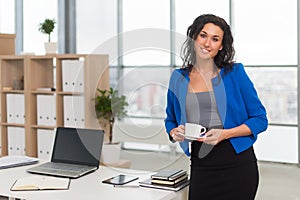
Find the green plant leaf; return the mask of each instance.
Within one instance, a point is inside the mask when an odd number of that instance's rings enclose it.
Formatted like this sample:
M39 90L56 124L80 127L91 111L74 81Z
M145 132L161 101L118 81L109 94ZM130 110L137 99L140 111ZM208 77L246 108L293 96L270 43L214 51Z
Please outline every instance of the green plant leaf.
M119 120L123 119L127 114L127 110L125 109L128 105L128 103L126 100L126 96L123 95L119 96L118 91L111 88L108 90L102 90L98 88L97 89L98 93L95 98L95 108L96 114L98 119L103 119L107 120L112 123L113 123L116 117ZM108 142L112 142L111 139L111 134L109 137L110 141Z
M102 117L103 118L109 120L112 118L116 118L120 119L124 118L127 114L127 112L125 109L128 104L126 100L126 96L123 95L121 96L118 95L118 91L111 88L108 90L102 90L98 88L97 87L98 94L95 99L95 108L97 115L98 118Z
M41 33L49 35L48 36L48 42L52 41L51 40L50 35L51 37L51 34L53 31L55 27L56 22L55 19L48 19L48 18L43 21L45 22L41 22L39 25L39 29L38 29Z

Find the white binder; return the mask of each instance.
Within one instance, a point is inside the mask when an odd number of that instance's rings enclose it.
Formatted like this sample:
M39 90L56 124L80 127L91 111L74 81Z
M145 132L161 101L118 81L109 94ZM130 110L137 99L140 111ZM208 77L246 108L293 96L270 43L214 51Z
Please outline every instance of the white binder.
M63 91L68 92L83 92L84 87L83 83L84 79L84 61L78 60L63 60L62 63L62 77L63 87Z
M56 124L56 96L54 95L37 95L37 123L38 125L55 126Z
M6 95L7 107L7 123L13 123L24 124L25 122L25 103L24 94L8 94Z
M16 146L14 144L15 138L14 140L15 136L13 135L14 133L13 127L8 127L7 130L7 143L8 151L8 155L14 155L14 148L12 147Z
M7 131L8 137L8 155L17 155L24 156L25 154L25 132L24 128L16 127L8 127Z
M49 103L52 107L51 108L51 112L49 124L52 126L52 125L55 126L56 126L56 118L57 120L56 115L56 97L57 96L53 95L49 97L50 99L49 98Z
M51 158L52 153L52 149L54 141L55 135L55 131L53 130L38 129L37 132L38 153L38 158L44 160L50 160Z
M16 127L17 147L16 146L17 154L17 155L24 156L25 156L26 152L25 154L26 151L25 146L25 129L23 128Z
M75 126L79 128L84 128L85 126L85 118L84 113L85 115L84 108L84 97L82 96L74 96L73 98L74 106L75 104L74 109L75 122Z
M74 91L77 92L84 92L84 63L83 61L79 61L80 63L78 65L78 70L74 77L76 77L74 83L75 81Z
M71 78L69 74L70 72L71 74L71 71L70 67L69 62L66 61L68 60L63 60L62 63L62 77L63 91L71 91Z
M67 127L73 127L82 128L85 126L84 105L84 97L82 96L64 96L64 126Z
M15 145L14 146L15 136L13 135L14 131L13 127L8 127L7 130L7 143L8 151L8 155L14 155L14 148L13 148Z
M15 123L22 124L26 123L25 122L25 101L24 94L14 94L14 108L15 106L14 113Z
M37 124L40 125L45 125L46 123L46 115L45 117L46 109L47 109L45 105L46 104L44 99L42 98L46 95L37 95Z
M6 106L7 112L7 123L15 123L15 107L14 94L7 94L6 96L6 100L7 104L6 102L7 108Z
M72 96L64 96L63 113L64 111L64 126L67 127L75 127L74 118L75 118L73 110L74 109L72 100Z

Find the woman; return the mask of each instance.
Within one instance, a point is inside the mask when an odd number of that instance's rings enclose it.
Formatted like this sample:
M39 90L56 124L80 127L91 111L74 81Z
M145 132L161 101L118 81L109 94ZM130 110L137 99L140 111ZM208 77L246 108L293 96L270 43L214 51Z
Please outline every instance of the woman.
M252 147L259 133L265 131L268 125L265 109L258 97L257 93L242 64L233 62L234 55L233 40L232 34L229 26L224 19L210 14L198 16L187 30L187 39L183 46L183 67L174 71L171 76L168 90L165 126L171 141L179 143L186 155L191 156L191 167L189 195L189 199L199 199L204 200L208 199L253 200L257 192L259 176L256 157ZM200 124L208 129L205 138L192 141L184 138L186 122ZM188 146L191 141L191 151Z

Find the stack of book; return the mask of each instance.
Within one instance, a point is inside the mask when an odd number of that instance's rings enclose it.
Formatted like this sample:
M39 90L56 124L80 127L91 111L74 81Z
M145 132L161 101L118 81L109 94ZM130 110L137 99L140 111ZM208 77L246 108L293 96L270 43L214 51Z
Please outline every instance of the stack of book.
M154 188L170 190L174 191L178 191L190 184L189 183L188 173L184 170L178 169L171 169L169 170L163 170L156 173L151 176L151 178L141 182L139 182L140 186L145 187L150 187Z

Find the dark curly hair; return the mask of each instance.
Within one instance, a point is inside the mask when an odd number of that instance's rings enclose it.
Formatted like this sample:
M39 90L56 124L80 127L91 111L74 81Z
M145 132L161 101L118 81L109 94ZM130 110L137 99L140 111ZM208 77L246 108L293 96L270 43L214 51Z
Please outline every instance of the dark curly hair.
M181 50L181 57L183 61L182 69L191 69L195 63L196 59L196 54L194 48L194 42L202 29L203 29L204 25L208 23L212 23L217 26L218 26L222 29L224 33L222 43L223 47L214 58L214 62L218 69L225 68L225 73L229 72L232 68L234 62L233 60L235 52L233 45L233 38L230 27L225 20L219 17L212 14L204 14L199 16L194 20L193 24L188 27L187 32L187 38L184 43Z

